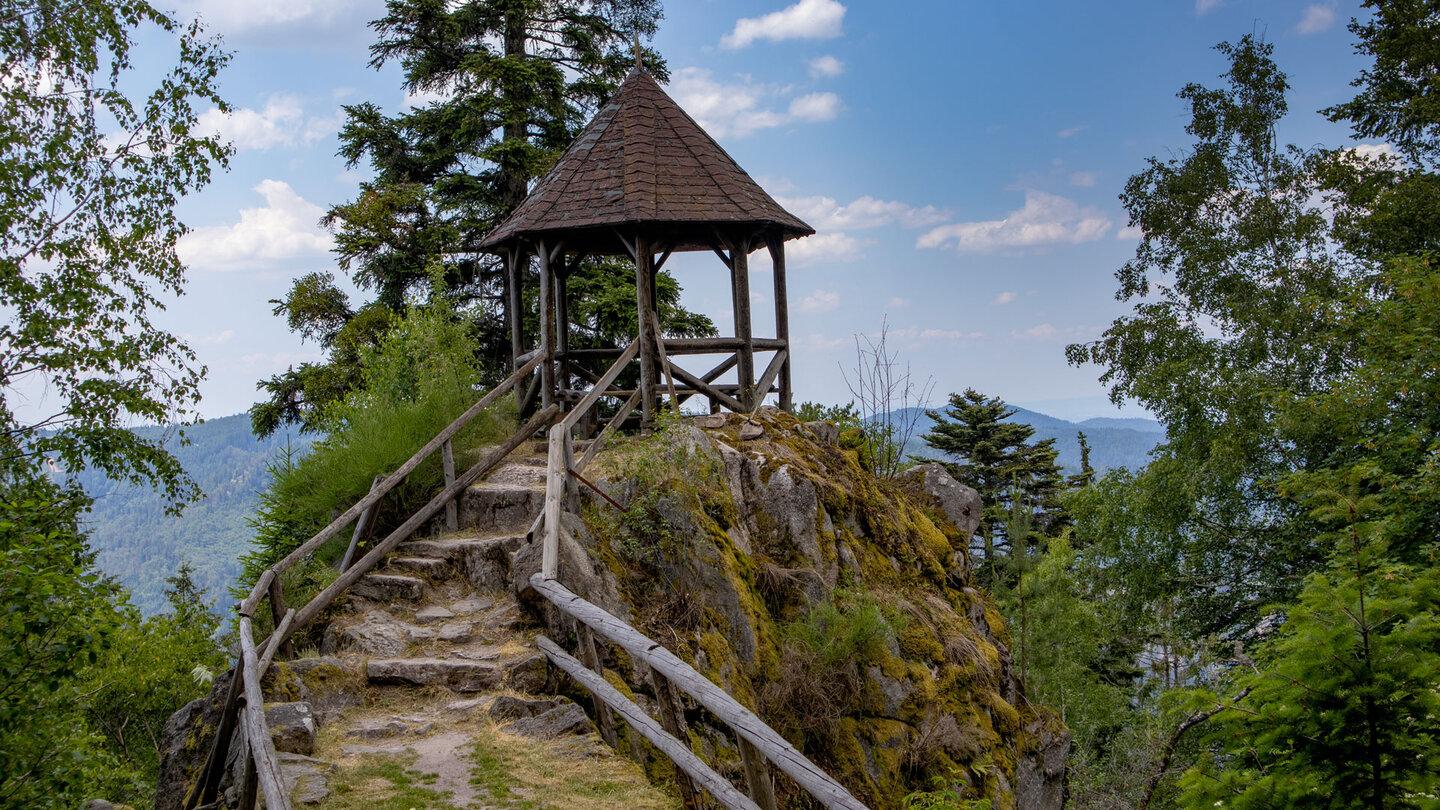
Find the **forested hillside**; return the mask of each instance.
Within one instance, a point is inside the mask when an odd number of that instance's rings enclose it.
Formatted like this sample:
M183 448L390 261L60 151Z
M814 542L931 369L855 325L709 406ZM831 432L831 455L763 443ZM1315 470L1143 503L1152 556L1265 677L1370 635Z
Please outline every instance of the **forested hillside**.
M86 470L78 478L95 503L85 522L101 568L130 590L133 603L149 616L167 606L163 593L166 577L174 575L183 561L192 565L192 577L212 605L223 603L240 570L239 556L248 550L253 534L246 520L254 515L260 491L269 486L268 464L288 448L295 452L309 444L309 438L282 431L264 439L254 437L248 416L236 415L207 421L184 431L189 443L181 444L173 428L138 428L135 432L148 440L162 440L205 494L203 499L189 505L179 517L166 514L163 499L150 488L109 481L100 471Z
M1029 425L1035 429L1034 440L1054 439L1058 463L1068 473L1078 473L1081 467L1078 434L1083 431L1091 449L1090 464L1101 472L1121 468L1135 470L1143 467L1149 462L1149 453L1164 440L1163 426L1151 420L1132 418L1092 418L1077 423L1011 405L1015 413L1004 421ZM943 454L926 444L921 437L934 425L921 409L907 409L896 413L902 425L916 415L915 429L905 447L906 454L926 458L943 459Z

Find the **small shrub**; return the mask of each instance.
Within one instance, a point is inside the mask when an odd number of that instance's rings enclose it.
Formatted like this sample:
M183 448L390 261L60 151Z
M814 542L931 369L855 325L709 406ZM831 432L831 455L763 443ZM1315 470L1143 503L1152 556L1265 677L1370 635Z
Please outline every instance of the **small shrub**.
M618 448L609 461L611 480L627 482L632 491L625 512L606 507L595 513L597 527L619 557L633 562L650 565L658 564L667 552L682 543L692 540L697 527L690 516L715 515L724 511L720 500L726 497L723 479L723 463L716 456L701 451L692 440L693 435L681 418L670 411L662 411L658 429L649 437Z
M415 308L387 334L376 349L364 352L364 386L322 415L327 436L313 445L305 456L285 451L271 468L272 480L251 523L256 532L255 549L243 559L246 568L240 589L247 590L260 573L303 543L368 492L376 475L390 473L477 400L476 386L481 377L471 326L442 303L423 309ZM382 500L376 528L378 534L397 524L433 497L444 481L438 452ZM513 402L505 397L493 410L477 417L453 439L458 469L463 470L483 445L495 443L514 430ZM341 556L351 533L346 531L314 556L327 563ZM316 592L315 582L295 583L303 591L291 596L287 580L287 600L300 605L304 594Z

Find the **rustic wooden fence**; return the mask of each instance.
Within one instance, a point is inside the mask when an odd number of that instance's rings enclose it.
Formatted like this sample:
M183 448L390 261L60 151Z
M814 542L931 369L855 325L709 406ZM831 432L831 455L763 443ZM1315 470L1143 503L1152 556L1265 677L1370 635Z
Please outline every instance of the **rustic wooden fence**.
M671 760L686 807L700 807L700 790L730 810L777 810L767 761L786 774L830 810L866 810L864 805L745 707L672 653L628 624L566 589L557 578L562 511L578 512L580 475L607 439L640 403L641 391L620 391L610 387L641 351L637 337L562 418L560 404L550 404L532 417L510 438L461 475L455 475L451 440L474 418L515 388L547 358L554 363L554 349L525 356L523 365L436 436L393 473L377 479L369 494L258 578L248 597L237 605L241 649L209 756L184 805L189 810L220 808L218 794L232 740L238 737L246 749L240 810L252 810L261 795L268 810L291 810L265 716L261 680L272 659L293 634L308 626L339 596L423 525L445 509L447 527L456 527L455 499L517 447L543 429L549 428L545 503L529 532L532 538L542 530L542 569L529 580L535 591L577 622L580 662L543 635L536 642L547 658L595 696L600 733L613 747L617 741L614 713ZM373 510L382 497L438 450L446 474L444 489L360 559L353 560ZM692 752L679 695L688 695L735 731L749 795L743 794ZM338 535L353 522L357 523L339 577L297 611L286 606L280 575ZM648 666L662 722L657 723L605 681L594 636L598 634ZM726 390L709 384L737 362L738 353L699 379L669 362L665 340L657 336L657 357L676 408L684 395L704 395L738 412L746 411ZM627 397L581 458L575 459L573 431L605 395ZM261 602L268 599L275 629L261 646L254 641L252 619ZM785 359L781 349L755 388L767 392ZM709 344L679 345L673 348L714 350ZM676 390L675 376L690 387Z

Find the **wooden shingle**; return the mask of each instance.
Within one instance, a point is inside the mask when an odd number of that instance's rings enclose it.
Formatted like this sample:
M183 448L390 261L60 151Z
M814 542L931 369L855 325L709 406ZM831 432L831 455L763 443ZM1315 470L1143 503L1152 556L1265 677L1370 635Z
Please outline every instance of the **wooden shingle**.
M615 94L520 205L481 242L482 249L498 251L518 240L545 238L586 242L626 225L657 233L670 233L673 248L700 247L712 227L732 231L737 227L771 230L786 239L813 234L815 230L780 206L642 69L634 69Z

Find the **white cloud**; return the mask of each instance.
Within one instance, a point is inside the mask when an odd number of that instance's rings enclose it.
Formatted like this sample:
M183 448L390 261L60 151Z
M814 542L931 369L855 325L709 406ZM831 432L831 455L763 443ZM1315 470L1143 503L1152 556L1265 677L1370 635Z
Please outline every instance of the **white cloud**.
M1017 297L1017 293L1010 291L1003 291L990 302L993 305L1003 305L1013 302Z
M1070 174L1069 181L1071 185L1081 187L1095 187L1098 177L1097 173L1092 171L1083 171Z
M896 297L890 300L887 304L887 309L895 309L907 307L910 302L906 298Z
M1220 6L1224 0L1196 0L1195 6L1197 15L1203 15Z
M813 294L804 297L799 304L800 312L817 313L834 311L839 307L840 299L838 292L816 289Z
M222 345L228 343L237 336L237 332L232 329L227 329L217 333L197 337L189 333L182 334L182 338L192 346Z
M796 264L813 264L830 261L854 261L861 256L861 244L859 240L841 231L814 235L787 243L786 251L787 259Z
M1334 4L1313 4L1305 8L1302 18L1296 26L1297 33L1304 35L1316 34L1329 29L1334 25L1336 18Z
M214 107L199 115L195 128L196 134L207 135L217 134L222 140L230 141L238 151L265 150L278 146L289 147L312 142L337 132L344 114L337 109L330 117L307 117L300 97L288 94L277 94L271 96L261 111L248 108L237 109L226 115Z
M266 179L253 189L267 201L264 208L241 209L239 221L233 224L197 228L183 238L178 246L181 259L194 267L212 270L231 270L263 267L300 260L323 258L333 245L333 238L318 225L324 209L303 199L285 182Z
M794 123L813 123L834 119L841 106L840 99L835 93L816 93L793 98L783 112L769 106L785 94L787 89L753 84L744 76L740 82L728 83L715 80L709 70L696 67L686 67L673 74L670 90L672 96L712 137L721 138L729 136L743 137L761 129L782 126Z
M867 195L841 206L834 198L822 196L798 197L781 197L776 200L786 208L820 231L862 229L897 224L907 227L923 227L945 221L948 217L947 213L929 205L919 208L897 201L878 200Z
M827 352L853 345L853 338L833 338L817 333L811 333L801 341L804 346L811 349Z
M961 252L987 252L1005 248L1031 248L1062 244L1075 244L1104 238L1113 223L1095 208L1081 206L1069 199L1035 190L1027 190L1025 205L1002 220L971 222L939 226L921 235L917 241L918 248L937 248L952 247Z
M721 47L730 49L743 48L760 39L779 41L794 39L831 39L841 35L842 23L846 10L845 6L836 0L801 0L793 5L757 18L743 18L738 20L733 31L722 38Z
M893 329L888 332L888 337L913 343L965 340L976 340L984 337L983 332L967 332L934 328L907 327L899 329Z
M1392 144L1386 143L1358 145L1351 150L1358 156L1366 160L1374 160L1388 158L1399 159L1399 153Z
M1013 337L1025 339L1046 340L1053 338L1057 334L1058 330L1050 323L1043 323L1025 330L1012 332Z
M1057 137L1063 139L1067 139L1088 128L1089 124L1082 124L1067 128L1057 132Z
M834 119L838 113L840 105L840 98L833 92L823 92L804 95L793 99L789 106L789 115L792 119L808 122L822 122Z
M841 75L844 70L844 63L832 55L824 55L808 61L809 71L812 78L831 78Z
M1144 236L1143 229L1137 226L1126 226L1117 231L1115 238L1122 241L1127 240L1139 240Z

